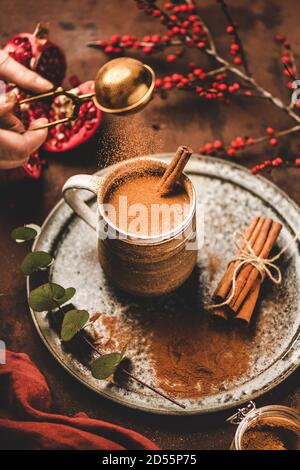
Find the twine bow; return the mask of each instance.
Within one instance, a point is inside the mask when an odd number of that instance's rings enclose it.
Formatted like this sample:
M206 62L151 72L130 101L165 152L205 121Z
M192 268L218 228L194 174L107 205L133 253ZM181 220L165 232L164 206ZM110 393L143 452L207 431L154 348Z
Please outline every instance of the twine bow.
M256 255L248 240L246 239L244 235L239 232L234 232L234 243L239 253L233 258L232 262L239 261L238 265L234 269L232 280L231 292L228 298L224 301L220 303L211 305L210 308L217 308L228 305L230 304L234 297L236 292L236 287L238 274L244 265L251 264L259 273L263 282L266 275L274 284L279 285L282 281L282 274L280 269L274 262L278 260L284 253L295 241L299 240L300 230L293 239L291 243L287 245L274 256L271 258L263 258L258 255ZM239 237L239 241L237 241L237 236Z

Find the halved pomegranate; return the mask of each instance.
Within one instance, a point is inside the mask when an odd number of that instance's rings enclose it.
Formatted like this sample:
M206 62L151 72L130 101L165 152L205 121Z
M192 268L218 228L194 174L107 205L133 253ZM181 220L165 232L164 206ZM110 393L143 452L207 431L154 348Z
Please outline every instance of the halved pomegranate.
M34 33L19 33L7 41L3 48L16 60L31 69L36 71L49 80L56 86L62 85L66 70L66 60L63 51L48 39L49 33L48 25L38 24ZM78 118L71 122L51 128L46 142L43 147L47 152L66 152L84 143L94 135L102 119L102 112L96 108L92 100L82 104ZM41 117L46 117L51 121L64 117L68 111L68 101L61 96L56 98L54 102L48 101L33 102L21 105L15 112L28 129L31 122ZM0 181L16 179L23 175L36 179L40 177L42 170L42 164L38 150L30 157L29 161L20 168L0 172ZM77 77L71 77L70 82L74 93L81 94L93 91L94 81L89 81L79 85ZM24 91L18 89L9 83L7 89L17 91L18 101L28 96Z
M62 84L65 77L66 69L66 61L64 52L56 45L49 40L49 25L39 23L33 33L20 33L9 39L3 47L6 52L17 61L51 81L56 87Z
M50 128L48 138L43 148L49 152L66 152L82 144L91 138L97 130L102 119L102 113L94 104L92 100L84 103L80 106L79 116L76 120ZM70 104L70 100L66 97L64 95L56 97L51 106L47 118L48 116L49 121L54 121L63 118L68 115ZM77 95L93 92L94 88L94 81L90 80L69 91Z
M32 154L27 162L21 166L21 167L9 170L0 170L0 183L9 183L26 179L27 178L38 180L41 176L42 172L42 168L44 164L40 157L39 151L37 151Z

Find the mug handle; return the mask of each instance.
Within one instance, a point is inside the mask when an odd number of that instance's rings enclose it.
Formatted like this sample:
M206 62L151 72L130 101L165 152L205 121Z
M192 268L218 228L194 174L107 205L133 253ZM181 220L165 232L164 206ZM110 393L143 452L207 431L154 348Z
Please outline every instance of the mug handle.
M97 219L95 212L78 196L77 191L81 189L88 190L95 194L97 196L99 188L104 178L94 175L76 175L69 178L64 185L62 189L63 197L66 202L80 218L88 224L92 228L96 231Z

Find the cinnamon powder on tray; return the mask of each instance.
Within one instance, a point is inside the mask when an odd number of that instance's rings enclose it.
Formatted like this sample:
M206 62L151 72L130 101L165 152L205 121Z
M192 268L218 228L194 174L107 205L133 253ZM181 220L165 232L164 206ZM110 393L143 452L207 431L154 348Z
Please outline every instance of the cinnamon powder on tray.
M248 365L249 349L241 332L236 330L230 330L224 331L224 326L221 331L217 325L201 323L197 320L191 322L185 315L175 321L168 319L152 326L150 336L150 352L159 386L165 391L175 396L183 398L199 398L212 393L217 393L224 389L227 379L231 380L235 377L239 377L247 371Z
M132 323L126 318L102 315L100 319L100 326L97 327L98 343L103 352L110 352L118 350L126 344L134 351L133 362L138 361L140 341L147 342L143 347L147 352L151 373L155 378L155 385L174 397L196 399L212 393L218 393L225 389L226 382L231 381L246 373L248 369L248 360L251 348L251 339L245 337L243 332L217 323L207 314L196 315L192 312L175 313L161 312L150 317L145 314L145 318L139 318L137 322ZM101 335L101 331L105 331L105 335Z

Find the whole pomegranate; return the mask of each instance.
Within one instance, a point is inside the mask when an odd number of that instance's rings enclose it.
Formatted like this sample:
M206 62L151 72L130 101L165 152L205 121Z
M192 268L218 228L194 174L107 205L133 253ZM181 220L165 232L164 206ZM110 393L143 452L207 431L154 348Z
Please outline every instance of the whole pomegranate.
M56 45L49 40L49 25L39 23L33 33L19 33L7 41L3 48L7 53L17 61L51 81L56 87L62 84L65 77L66 69L66 61L64 52Z

